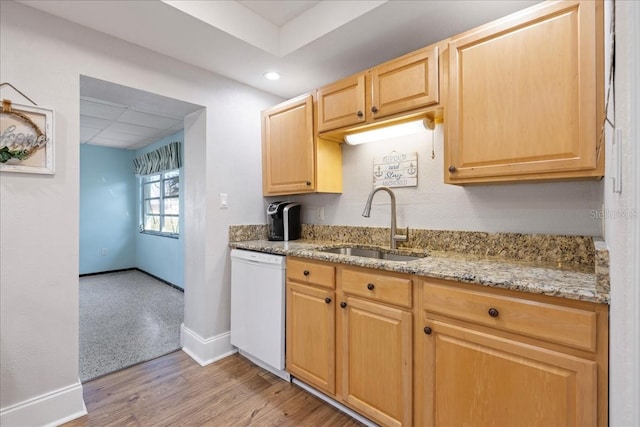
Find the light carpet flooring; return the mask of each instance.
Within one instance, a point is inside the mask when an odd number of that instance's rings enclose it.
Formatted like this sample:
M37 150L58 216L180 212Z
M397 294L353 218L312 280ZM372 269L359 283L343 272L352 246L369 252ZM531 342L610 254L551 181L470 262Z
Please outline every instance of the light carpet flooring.
M152 359L180 348L180 327L184 317L184 300L182 292L137 270L131 270L90 276L80 277L80 381L84 382L138 363Z

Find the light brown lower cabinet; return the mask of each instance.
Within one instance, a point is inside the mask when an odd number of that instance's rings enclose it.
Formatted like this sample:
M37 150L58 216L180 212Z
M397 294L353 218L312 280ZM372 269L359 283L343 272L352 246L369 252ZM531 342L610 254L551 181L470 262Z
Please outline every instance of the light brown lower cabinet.
M334 292L326 289L292 283L287 283L287 353L286 362L287 370L294 375L302 378L311 385L324 392L330 394L335 393L335 331Z
M287 257L287 369L292 375L382 426L411 426L413 409L413 340L412 281L405 276L379 272L375 270L342 266L296 258ZM332 287L336 278L335 293Z
M287 369L297 378L382 426L606 426L608 422L608 309L606 305L490 288L438 279L421 279L414 276L338 264L287 257Z
M416 388L414 398L416 426L606 426L608 415L608 307L604 305L497 289L441 280L429 279L421 283L420 320L416 322L415 343Z
M411 426L412 412L412 359L412 312L355 297L345 296L341 302L347 304L341 309L340 348L339 356L341 361L342 387L341 396L347 404L373 421L386 426Z
M595 426L597 413L597 367L596 362L476 331L470 328L434 321L424 322L432 331L425 341L425 376L430 397L424 401L426 425L445 426Z

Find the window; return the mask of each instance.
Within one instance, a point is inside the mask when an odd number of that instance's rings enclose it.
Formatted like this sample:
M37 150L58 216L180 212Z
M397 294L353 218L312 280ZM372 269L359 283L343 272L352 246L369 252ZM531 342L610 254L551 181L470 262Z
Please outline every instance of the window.
M141 223L140 227L142 232L165 235L175 237L179 235L179 213L180 209L179 190L179 169L155 175L146 176L141 178L142 204L142 208Z

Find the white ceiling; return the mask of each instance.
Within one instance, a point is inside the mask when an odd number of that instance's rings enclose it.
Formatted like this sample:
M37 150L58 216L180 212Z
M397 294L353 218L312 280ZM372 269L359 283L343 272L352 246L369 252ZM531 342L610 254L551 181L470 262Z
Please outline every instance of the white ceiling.
M118 148L137 149L157 141L182 129L184 117L203 108L196 105L151 93L88 77L81 75L80 84L80 143Z
M276 26L281 27L296 18L303 13L320 3L320 0L284 0L276 1L254 0L237 0L238 3L256 13Z
M293 97L404 54L539 2L535 0L324 0L313 1L291 0L215 0L134 0L124 1L102 0L19 0L25 4L149 49L285 98ZM176 119L175 114L161 117L158 128L132 123L132 112L151 113L118 101L121 107L128 107L113 119L115 127L94 135L90 129L96 130L97 121L83 123L83 135L95 143L127 138L118 134L154 138L147 128L168 131L173 127L169 120ZM106 120L110 113L116 114L111 105L99 106L100 95L93 99L83 99L81 112L83 116ZM283 77L277 81L266 80L263 75L266 71L278 71Z

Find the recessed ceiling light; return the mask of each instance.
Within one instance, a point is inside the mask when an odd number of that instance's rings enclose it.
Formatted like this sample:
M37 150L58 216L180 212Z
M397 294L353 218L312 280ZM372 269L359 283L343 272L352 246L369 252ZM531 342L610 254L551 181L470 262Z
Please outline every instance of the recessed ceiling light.
M264 77L270 80L276 80L280 79L280 74L276 72L272 71L264 73Z

